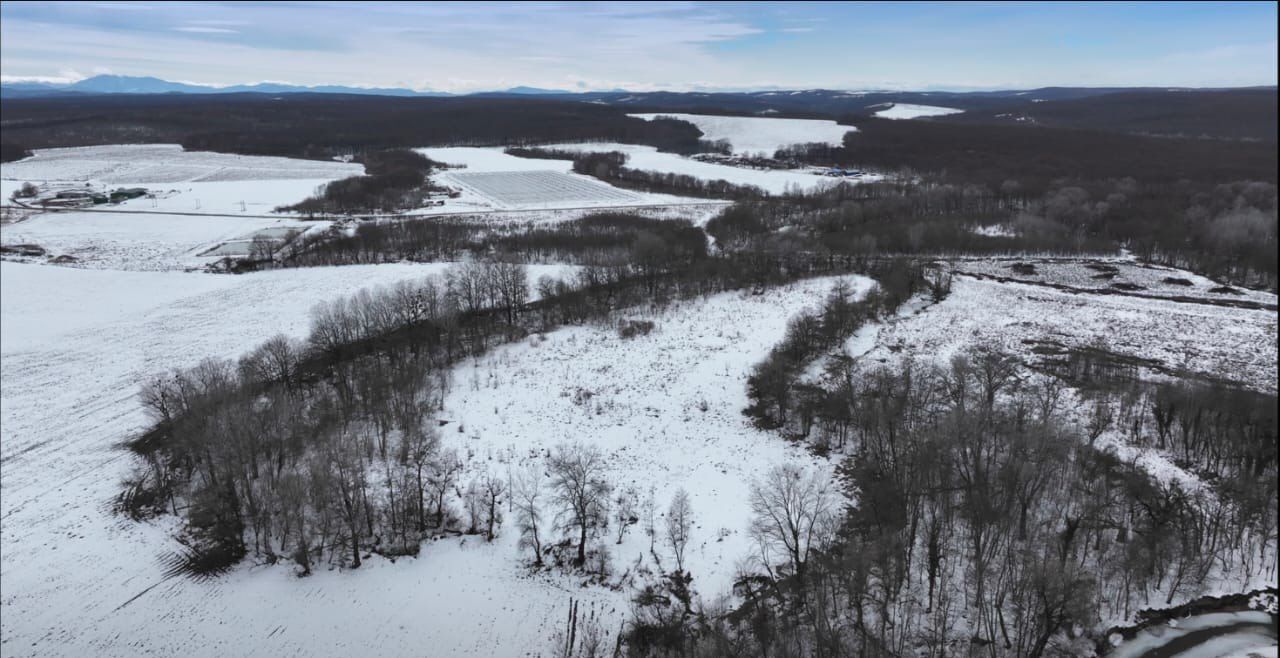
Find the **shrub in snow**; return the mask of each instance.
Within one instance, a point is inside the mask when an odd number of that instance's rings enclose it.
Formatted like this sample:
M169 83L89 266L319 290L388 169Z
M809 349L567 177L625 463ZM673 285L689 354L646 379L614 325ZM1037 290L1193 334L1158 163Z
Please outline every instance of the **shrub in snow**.
M655 325L652 321L640 320L620 320L618 330L619 336L624 339L630 339L638 335L647 335L654 329Z

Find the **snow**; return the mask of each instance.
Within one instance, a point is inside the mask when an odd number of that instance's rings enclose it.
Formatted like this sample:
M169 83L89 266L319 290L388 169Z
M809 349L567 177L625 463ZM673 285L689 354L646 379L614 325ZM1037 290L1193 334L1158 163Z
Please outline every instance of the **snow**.
M1095 447L1102 452L1110 453L1122 462L1135 465L1165 487L1176 482L1183 491L1213 496L1212 491L1200 477L1177 465L1170 456L1163 451L1152 447L1144 447L1127 444L1124 434L1111 428L1103 432L1096 440ZM1080 423L1088 422L1081 418Z
M1233 651L1227 654L1217 654L1227 658L1277 658L1280 654L1280 648L1273 643L1271 646L1252 646Z
M463 171L470 172L549 171L570 172L572 168L572 160L561 160L522 158L506 154L503 147L436 147L413 149L434 161L456 166L464 167Z
M434 175L435 182L458 189L462 193L459 198L446 200L445 205L412 211L416 215L451 214L461 212L485 212L523 210L539 210L687 205L693 203L704 205L718 205L702 200L663 194L637 192L621 189L587 176L572 173L572 161L515 157L505 153L505 147L438 147L414 149L432 160L459 167L442 171Z
M0 234L0 242L7 244L36 244L45 248L50 256L69 255L77 258L76 267L100 269L150 270L178 270L200 267L212 260L199 255L226 241L241 239L259 230L272 228L319 229L327 226L328 222L307 222L246 217L70 212L38 214L16 224L5 225Z
M831 120L720 116L711 115L662 113L658 114L632 114L628 116L651 120L658 118L670 118L685 121L693 124L702 131L706 140L729 140L735 154L762 153L769 157L782 147L804 143L823 143L837 146L841 145L845 133L857 130L851 126L842 126Z
M554 171L524 170L508 172L467 172L451 173L440 176L440 183L456 185L488 199L497 207L508 209L515 208L527 209L582 206L611 206L641 204L646 199L643 195L622 190L588 177Z
M296 579L287 567L243 567L210 582L166 577L162 557L179 547L171 538L173 519L137 524L112 515L108 507L134 460L118 446L147 422L134 393L146 377L173 367L190 367L206 356L236 357L278 331L301 337L313 303L357 290L440 271L444 266L399 264L282 270L234 276L167 272L122 273L4 262L0 264L0 309L5 337L0 347L0 466L2 621L1 655L28 656L241 655L420 655L522 656L542 652L547 635L563 620L570 596L594 605L615 629L631 593L583 586L572 576L526 575L510 521L492 546L471 538L430 543L418 559L369 559L361 569ZM597 443L610 455L611 476L620 483L657 484L660 509L677 485L690 489L698 522L689 552L695 588L713 594L723 592L745 550L746 480L777 463L797 459L825 469L802 450L751 428L742 415L746 370L782 337L788 317L825 295L832 282L817 279L755 296L731 293L675 306L652 317L659 325L652 335L623 342L611 327L570 327L458 366L444 412L467 432L446 432L445 441L473 452L473 468L517 462L565 439ZM610 544L617 573L626 572L648 541L634 526L621 547ZM579 387L594 391L590 406L578 407L563 393ZM564 269L531 267L530 279Z
M1018 234L1010 227L1003 224L988 225L978 226L971 229L974 234L981 235L987 237L1014 237Z
M935 116L940 116L961 113L965 110L934 106L896 103L889 108L875 112L875 116L886 119L911 119Z
M928 359L941 366L972 347L1001 350L1031 364L1043 358L1031 350L1040 341L1055 341L1066 347L1099 347L1120 354L1157 359L1167 368L1184 370L1192 376L1231 378L1263 392L1276 391L1277 318L1274 311L1231 308L1162 299L1066 292L1038 285L977 279L961 275L953 278L951 293L941 302L925 305L914 300L889 321L864 327L847 341L843 349L868 367L898 363L905 358ZM1099 435L1094 446L1144 470L1162 484L1177 482L1184 491L1212 496L1212 492L1198 476L1177 465L1168 453L1155 448L1130 445L1123 434L1110 430ZM1078 259L1039 259L1035 265L1048 282L1060 273L1069 279L1081 265ZM1092 407L1074 391L1066 391L1062 404L1063 413L1073 414L1076 424L1083 426ZM976 259L950 263L955 270L987 270L1007 261ZM1190 273L1162 268L1149 276L1195 276ZM1113 261L1123 274L1144 268ZM1139 375L1153 379L1166 379L1164 374L1145 370ZM820 364L810 370L821 373Z
M1138 632L1137 636L1120 644L1107 654L1108 658L1139 658L1193 632L1240 625L1244 628L1209 639L1177 655L1189 658L1217 658L1235 655L1243 657L1249 656L1251 651L1261 651L1265 655L1275 655L1276 638L1270 615L1256 611L1226 613L1210 613L1179 620L1174 624L1153 626Z
M313 194L317 188L332 180L363 174L363 166L356 164L275 157L185 151L177 144L150 144L146 145L116 145L36 150L32 157L5 164L0 175L5 181L5 199L21 182L48 183L88 183L100 189L120 187L145 187L159 197L134 199L112 207L143 212L189 212L243 214L266 214L278 206L295 203Z
M1235 295L1209 292L1223 284L1201 275L1175 268L1141 263L1121 258L1028 258L1018 259L1005 258L1001 259L981 258L954 261L955 270L990 276L1008 278L1038 283L1051 283L1092 290L1114 290L1114 284L1138 286L1132 293L1146 296L1191 298L1216 301L1246 301L1273 306L1277 305L1277 294L1269 292L1238 289ZM1014 271L1010 266L1016 263L1031 264L1035 269L1035 273L1025 274ZM1103 274L1099 267L1114 268L1115 276L1100 278ZM1186 285L1171 283L1165 279L1181 279Z
M423 559L392 564L375 561L357 573L320 573L308 580L294 580L285 570L245 569L210 584L167 578L160 557L178 547L170 538L172 519L139 525L110 514L109 505L133 461L118 445L146 425L134 392L145 378L173 367L190 367L206 356L237 357L277 332L303 337L314 303L363 288L439 273L446 264L400 264L283 270L235 276L168 272L112 272L0 262L0 315L4 337L0 347L0 556L4 595L0 602L0 655L25 656L240 655L249 647L267 654L347 655L369 651L380 654L438 642L441 653L487 655L472 643L521 648L523 639L545 632L544 618L524 608L502 610L505 600L544 602L548 613L568 595L518 577L490 555L491 549L445 542L426 548ZM532 266L530 277L565 275L561 266ZM575 597L592 599L593 591L575 592Z
M659 511L664 510L678 486L689 492L697 521L686 562L697 590L712 597L730 591L739 561L750 554L748 494L750 481L778 463L798 461L819 469L829 467L801 450L751 426L740 411L746 406L745 381L750 369L783 336L788 318L824 298L835 280L820 278L760 294L728 293L685 303L657 313L628 316L651 319L658 325L651 335L622 340L613 327L570 327L499 349L455 369L453 390L446 396L442 417L459 423L446 425L445 442L482 457L475 470L490 469L500 474L536 459L562 441L584 441L604 449L615 487L656 488ZM648 555L648 540L640 527L633 527L621 546L608 542L618 572L637 562L656 569ZM854 285L866 291L871 282L854 276ZM674 558L659 544L667 570ZM516 557L515 536L509 536L511 558ZM628 595L623 591L617 603L624 605Z
M793 170L758 170L699 161L669 153L658 152L656 147L615 143L590 143L586 144L563 144L553 145L548 148L589 152L618 151L628 155L626 167L639 170L685 174L704 180L726 180L735 184L757 186L772 194L783 194L790 188L810 190L833 184L829 178Z
M1026 341L1054 340L1071 347L1101 346L1116 353L1160 360L1166 367L1183 369L1194 374L1226 377L1265 392L1276 391L1277 318L1274 311L1241 309L1116 295L1077 294L1034 285L980 280L962 276L955 278L950 296L925 311L884 328L878 346L867 357L883 361L895 360L902 353L933 357L943 364L972 344L1001 350L1028 360L1036 358Z

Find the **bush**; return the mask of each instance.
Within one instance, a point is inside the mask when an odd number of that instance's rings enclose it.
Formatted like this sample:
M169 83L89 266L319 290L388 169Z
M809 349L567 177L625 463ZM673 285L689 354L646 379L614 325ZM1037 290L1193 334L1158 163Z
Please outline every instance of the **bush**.
M619 336L624 339L630 339L638 335L647 335L654 329L655 325L652 321L640 320L620 320L618 328Z

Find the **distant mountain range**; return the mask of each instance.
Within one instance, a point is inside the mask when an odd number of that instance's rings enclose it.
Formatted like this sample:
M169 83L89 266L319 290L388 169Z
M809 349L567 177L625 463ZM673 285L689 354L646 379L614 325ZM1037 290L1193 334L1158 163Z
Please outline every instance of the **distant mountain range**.
M78 94L164 94L303 93L344 94L414 97L448 97L456 94L440 91L418 91L402 88L381 88L332 85L307 86L278 83L263 83L220 87L176 82L145 76L98 75L72 83L14 82L0 84L0 93L7 97L30 97ZM525 86L487 93L523 95L568 94L566 90L545 89Z
M59 101L94 97L115 102L201 103L200 95L212 95L247 104L288 97L302 103L307 96L357 96L370 102L375 97L388 98L390 102L413 99L424 105L463 103L470 99L532 99L612 106L629 113L657 112L834 118L866 117L897 104L934 106L962 110L933 120L969 123L1035 125L1173 136L1198 136L1276 141L1277 87L1222 89L1049 87L1030 90L954 91L829 90L825 89L740 91L572 91L521 86L501 90L460 95L395 88L366 88L332 85L312 86L266 83L220 87L173 82L151 77L102 75L67 84L31 83L0 83L0 98L7 100Z
M1189 89L1145 88L1068 88L1054 87L1041 89L956 92L807 90L785 90L721 92L631 92L621 89L598 91L573 91L523 86L461 95L478 96L541 96L580 100L641 105L656 104L695 107L707 97L751 99L755 110L775 105L782 109L796 105L812 106L813 101L844 102L867 99L876 102L898 102L961 101L963 105L983 105L983 99L997 99L1024 96L1041 100L1075 99L1112 93L1140 91L1193 91ZM98 75L72 83L22 82L0 83L0 96L10 98L113 94L242 94L246 93L279 94L310 93L413 97L448 97L460 95L441 91L418 91L402 88L381 88L334 85L307 86L277 83L246 84L221 87L176 82L145 76Z

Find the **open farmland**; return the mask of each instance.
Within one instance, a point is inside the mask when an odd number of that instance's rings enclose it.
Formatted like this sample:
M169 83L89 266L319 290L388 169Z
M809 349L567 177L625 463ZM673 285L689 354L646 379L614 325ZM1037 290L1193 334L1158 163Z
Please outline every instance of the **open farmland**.
M310 180L327 179L361 174L363 167L355 164L209 152L190 152L175 144L152 144L148 145L117 145L48 149L37 150L30 158L5 164L3 178L18 180L99 181L109 184L158 184L180 182L229 182L251 180Z
M214 214L270 214L276 207L300 201L331 180L363 174L363 166L356 164L287 158L186 151L177 144L96 146L37 150L30 158L5 164L0 175L4 180L5 200L23 182L42 184L87 184L104 189L115 187L145 187L152 197L132 199L118 205L119 209L140 212L190 212Z
M654 193L635 192L620 189L594 179L571 172L572 162L568 160L522 158L504 153L504 147L436 147L416 149L420 154L450 167L434 175L438 183L458 189L461 193L460 197L445 200L444 205L411 211L411 215L453 214L471 211L488 213L506 211L578 210L600 207L698 206L705 208L719 206L719 202Z
M558 144L546 146L551 149L587 152L599 152L618 151L628 156L625 167L639 170L687 175L707 181L724 180L734 184L756 186L771 194L783 194L791 190L816 190L833 185L831 179L808 172L795 170L758 170L700 161L670 153L663 153L650 146L612 143L590 143L586 144ZM862 181L879 180L877 176L865 176Z
M248 246L257 232L264 231L296 233L307 230L322 230L328 222L301 223L289 220L275 220L252 217L171 215L156 213L123 214L77 212L39 213L19 223L5 226L0 236L4 244L34 244L43 247L50 257L69 256L75 260L68 264L81 268L131 270L179 270L202 267L212 260L203 253L221 244L241 240Z
M942 116L961 113L965 110L951 108L913 104L891 103L889 107L876 111L874 116L885 119L898 120L922 118L937 116Z
M1034 363L1039 359L1033 349L1044 340L1070 348L1098 347L1125 356L1152 359L1162 371L1185 372L1193 376L1238 382L1261 391L1276 391L1277 320L1275 311L1233 308L1120 295L1076 293L1029 284L978 279L962 276L955 278L951 294L943 301L886 327L879 334L877 345L865 358L893 362L905 355L933 359L942 364L972 345L1002 350ZM1148 375L1159 376L1160 372L1148 370Z
M598 205L602 206L639 204L645 200L643 196L583 177L556 171L529 170L509 172L455 172L441 175L442 182L456 184L490 200L498 207L506 209L517 208L535 209L569 205Z
M856 127L837 124L828 120L723 116L673 113L635 114L629 116L651 120L658 118L671 118L692 123L702 131L704 140L726 140L730 143L734 154L761 154L771 158L776 150L796 144L820 143L839 146L847 132L856 131Z
M318 569L311 578L297 579L288 566L244 566L213 581L167 576L166 555L180 546L168 537L172 519L134 525L112 514L107 503L130 468L129 456L116 447L147 422L134 393L143 378L170 367L193 365L206 355L236 356L276 331L302 335L311 303L368 286L439 271L440 266L388 265L279 271L233 277L197 274L93 272L4 262L3 457L5 655L223 655L227 653L416 655L424 645L441 655L536 656L573 596L608 619L611 632L629 608L629 591L585 586L573 576L526 572L513 528L490 545L474 536L430 542L417 559L371 559L358 571ZM815 461L803 452L750 427L741 413L745 372L783 333L787 317L824 296L832 280L813 280L755 295L727 293L650 316L659 326L649 337L624 342L610 326L569 327L456 366L443 412L446 445L474 454L470 469L506 473L570 435L590 435L608 452L611 475L636 488L656 487L662 506L677 485L696 493L695 520L688 560L701 586L712 592L730 583L747 548L745 491L749 477L785 460ZM615 550L618 581L628 578L637 560L653 568L647 538L636 527ZM41 329L69 316L79 318L53 335ZM563 269L534 267L529 277L564 275ZM73 310L88 300L101 312L85 318ZM85 295L51 297L48 293L71 286ZM113 305L120 298L134 301L125 309ZM214 616L224 624L196 623Z

